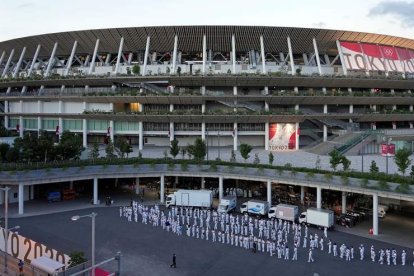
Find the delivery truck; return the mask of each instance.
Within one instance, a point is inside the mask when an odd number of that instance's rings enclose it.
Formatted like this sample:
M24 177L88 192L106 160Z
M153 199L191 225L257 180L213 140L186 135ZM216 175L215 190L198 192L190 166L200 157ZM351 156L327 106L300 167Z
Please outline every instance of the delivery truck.
M173 206L181 206L198 207L211 208L213 198L212 191L208 190L178 190L172 194L168 194L166 201L166 207Z
M312 208L310 208L306 210L308 211L302 213L299 218L299 223L305 223L319 227L323 227L330 228L334 226L334 212L331 210Z
M269 208L269 203L266 201L255 200L251 200L242 204L240 208L240 212L243 213L247 213L251 214L264 216L268 214Z
M275 206L274 206L269 209L268 218L274 218L286 220L294 222L298 220L299 210L298 206L285 204L279 204Z
M237 197L234 195L228 195L230 196L226 196L221 199L217 210L220 213L229 213L234 210L235 210L237 202Z

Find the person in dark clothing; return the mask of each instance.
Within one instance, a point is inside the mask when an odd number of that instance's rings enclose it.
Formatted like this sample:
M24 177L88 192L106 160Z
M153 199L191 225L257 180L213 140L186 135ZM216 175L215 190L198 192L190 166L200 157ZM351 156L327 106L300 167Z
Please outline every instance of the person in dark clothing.
M174 252L172 260L172 264L169 266L172 267L176 268L176 256Z

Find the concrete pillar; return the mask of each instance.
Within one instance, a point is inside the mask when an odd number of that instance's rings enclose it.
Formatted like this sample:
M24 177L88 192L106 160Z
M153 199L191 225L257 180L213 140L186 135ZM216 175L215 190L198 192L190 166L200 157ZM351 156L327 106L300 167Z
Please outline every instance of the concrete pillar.
M111 74L113 75L117 75L119 72L119 68L121 60L122 54L123 49L124 39L125 38L121 37L120 43L118 51L117 59L115 67L115 71Z
M316 206L317 208L321 208L322 206L322 190L321 186L317 186L317 193Z
M316 40L317 39L313 38L313 43L315 54L316 59L318 68L319 75L322 75L322 71L321 64L320 60L319 53L317 45Z
M84 119L82 121L82 126L83 130L82 134L83 140L83 147L85 147L86 149L87 145L87 121L88 120Z
M219 176L219 200L221 200L223 196L223 176Z
M394 130L398 128L397 127L396 122L392 122L392 127Z
M206 139L206 123L204 122L202 122L201 137L204 142Z
M143 150L144 139L143 138L143 122L139 122L139 149L140 151Z
M174 140L174 135L175 137L174 132L174 122L170 122L169 131L169 138L170 142Z
M7 113L9 112L9 101L4 101L4 113L8 114ZM4 126L6 129L9 128L9 120L7 115L6 114L4 117Z
M346 194L346 192L342 192L342 207L341 211L342 209L342 214L345 214L346 212L346 208L347 204L346 199L347 199Z
M165 183L165 179L164 175L161 175L160 178L160 203L164 203L164 195Z
M35 185L31 185L30 188L30 192L29 199L32 200L34 199L34 191Z
M59 43L55 42L51 55L48 62L46 70L44 76L47 77L49 76L51 70L54 65L55 55L57 50L58 44Z
M145 76L146 74L146 69L148 61L149 55L150 39L149 35L147 38L147 39L145 51L144 58L143 69L141 73L142 76Z
M98 204L98 178L94 178L93 181L93 204L96 205Z
M336 43L339 55L341 62L343 73L346 77L347 73L347 70L345 60L343 55L342 48L341 48L339 40L336 40Z
M236 47L235 36L233 33L232 38L232 54L231 52L232 58L232 74L236 74Z
M114 136L114 131L115 133L114 126L114 121L112 120L110 120L109 124L110 132L109 130L110 134L110 138L113 143L115 143Z
M205 189L205 181L204 177L201 177L201 189Z
M353 104L350 104L349 107L349 113L352 114L353 114ZM349 123L352 123L353 121L351 117L349 120Z
M234 125L233 134L233 150L236 151L238 150L238 135L237 124L235 121Z
M269 150L269 122L266 122L265 125L265 150Z
M202 49L203 47L202 60L202 74L205 75L206 73L206 63L207 59L206 38L206 34L203 34L203 42Z
M73 186L73 181L70 181L69 185L69 189L71 189L72 191L74 184Z
M171 76L172 75L176 74L176 69L177 55L178 41L178 37L179 36L175 35L174 40L174 44L172 60L171 72Z
M97 53L98 53L99 44L100 40L98 39L97 38L96 42L92 58L89 69L88 73L90 76L93 72L94 73Z
M179 177L177 176L175 176L174 186L173 186L175 190L176 188L176 187L179 181Z
M140 178L138 177L136 177L135 184L135 194L138 195L140 194Z
M261 51L262 65L262 74L266 74L265 55L264 42L263 35L261 35L260 38Z
M289 56L291 69L291 73L292 75L296 75L295 65L294 64L293 53L291 43L290 37L288 35L287 40L288 48L289 52Z
M271 183L272 184L271 180L267 180L267 200L269 204L270 207L272 203Z
M303 186L301 186L300 194L300 198L302 205L304 203L305 191L305 187Z
M413 129L413 122L409 122L409 128L412 129Z
M26 47L25 46L22 50L21 54L17 63L14 69L12 76L14 79L17 75L18 76L19 71L24 57L26 51Z
M327 127L324 123L323 128L323 142L326 142L327 140L328 135L327 132Z
M20 215L24 214L24 186L23 184L19 184L18 189L18 214Z
M20 116L19 119L19 126L20 124L19 133L19 137L22 138L23 138L24 134L24 121L23 116Z
M63 75L66 76L67 76L69 72L72 65L73 59L76 52L77 45L77 41L75 39L70 56L67 62L65 70Z
M373 235L378 235L379 231L378 230L378 196L377 194L373 194Z

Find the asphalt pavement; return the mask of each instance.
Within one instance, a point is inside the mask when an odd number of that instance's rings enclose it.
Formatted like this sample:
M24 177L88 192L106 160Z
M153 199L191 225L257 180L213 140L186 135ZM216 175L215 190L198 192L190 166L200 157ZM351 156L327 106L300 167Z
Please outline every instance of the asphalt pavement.
M147 275L277 275L354 275L380 275L393 276L414 275L413 258L413 250L408 250L406 267L401 266L400 254L403 247L398 246L338 231L329 232L328 237L339 245L343 243L354 247L356 259L348 263L343 259L328 254L326 248L324 252L316 250L314 254L315 263L307 263L307 250L302 248L298 249L298 261L291 261L279 260L275 255L271 257L265 253L253 253L249 250L225 244L211 242L211 235L209 241L184 236L178 236L159 227L132 222L128 222L126 218L119 218L119 207L109 207L105 208L95 208L52 214L10 219L12 224L21 226L20 234L59 250L68 253L75 250L81 250L89 257L91 253L91 220L87 218L76 221L69 220L74 215L81 215L88 214L94 211L98 213L96 220L96 262L113 257L118 251L122 251L122 275L134 276ZM398 250L398 266L389 266L371 262L368 255L372 243L377 251L381 248L394 248ZM359 254L358 247L361 243L365 245L366 258L363 262L358 259ZM170 268L173 253L177 254L177 269ZM309 233L317 233L322 236L322 231L310 228ZM116 264L104 268L114 269Z

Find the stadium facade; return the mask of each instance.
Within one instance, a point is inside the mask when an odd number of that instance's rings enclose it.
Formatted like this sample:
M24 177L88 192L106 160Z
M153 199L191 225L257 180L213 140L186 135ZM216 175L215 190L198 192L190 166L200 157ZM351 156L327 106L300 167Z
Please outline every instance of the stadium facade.
M0 42L0 109L5 127L18 133L48 131L59 137L64 129L81 134L85 146L93 142L103 143L109 138L125 137L142 150L145 146L168 146L175 137L181 145L185 145L200 137L210 146L232 146L235 150L242 142L269 150L294 150L322 141L327 141L330 135L350 131L366 131L378 129L412 129L414 120L413 106L414 72L414 40L387 35L347 31L301 28L245 26L163 26L90 30L47 34L21 38Z

